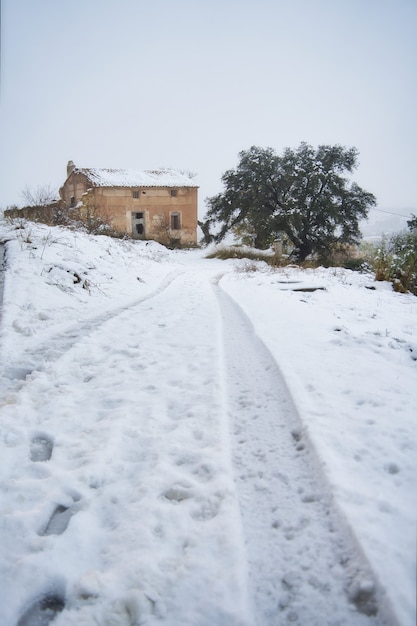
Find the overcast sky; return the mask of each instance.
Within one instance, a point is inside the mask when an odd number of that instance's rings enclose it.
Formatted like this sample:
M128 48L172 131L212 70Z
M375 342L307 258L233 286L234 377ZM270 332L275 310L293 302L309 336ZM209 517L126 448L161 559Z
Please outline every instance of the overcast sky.
M48 184L57 189L65 181L67 160L72 160L79 166L143 169L170 167L195 171L200 188L200 216L205 213L204 198L222 191L221 174L238 163L238 152L254 145L282 150L305 141L312 144L339 144L358 147L360 164L353 179L377 197L379 208L400 213L417 212L417 0L146 0L2 0L0 139L0 207L21 202L22 188Z

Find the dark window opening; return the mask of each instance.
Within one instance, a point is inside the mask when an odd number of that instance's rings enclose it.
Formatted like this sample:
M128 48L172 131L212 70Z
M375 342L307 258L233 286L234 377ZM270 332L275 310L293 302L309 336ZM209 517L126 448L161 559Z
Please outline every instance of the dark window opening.
M171 189L171 195L172 197L176 197L177 195L177 190L175 189Z
M135 190L137 191L134 191L132 192L133 196L134 199L138 199L139 197L139 191Z
M180 213L171 213L171 229L174 230L180 230L181 228L181 218Z
M70 206L71 208L75 207L75 197L73 196L71 196L70 201Z
M141 223L137 224L136 225L136 230L137 234L142 235L143 235L144 231L144 225Z
M136 219L143 219L144 214L142 213L144 212L139 212L135 214Z

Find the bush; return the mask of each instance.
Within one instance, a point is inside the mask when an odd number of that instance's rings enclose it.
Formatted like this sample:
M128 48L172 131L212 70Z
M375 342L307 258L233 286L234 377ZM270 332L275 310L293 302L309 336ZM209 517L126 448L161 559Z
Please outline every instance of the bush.
M287 265L289 261L287 256L275 251L269 250L261 250L245 246L235 245L237 246L220 246L216 248L205 257L208 258L217 258L222 260L233 259L243 259L254 262L258 261L262 261L273 267L281 267Z
M355 246L337 245L332 248L324 254L317 258L313 258L297 264L298 267L309 268L315 268L321 265L328 267L342 267L357 271L369 271L369 252L362 250L358 250ZM243 245L237 246L222 246L215 248L212 252L207 255L207 258L218 258L222 260L231 259L245 259L249 261L263 261L273 267L283 267L293 263L290 255L284 254L280 252L279 247L275 250L260 250Z
M417 231L413 230L410 232L403 232L384 239L381 243L376 252L374 262L375 280L387 280L391 282L395 291L404 293L410 292L417 296Z
M365 248L359 248L356 246L345 244L335 244L327 250L322 252L318 257L318 263L326 267L341 267L355 271L368 271L369 268L367 256Z

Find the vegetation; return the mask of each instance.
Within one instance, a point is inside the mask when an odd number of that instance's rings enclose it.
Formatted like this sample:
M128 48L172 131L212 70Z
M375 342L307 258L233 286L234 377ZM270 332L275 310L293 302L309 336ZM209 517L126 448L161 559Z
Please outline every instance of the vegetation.
M416 217L413 213L411 219L407 221L407 223L408 227L411 232L417 232L417 215Z
M246 247L247 246L221 246L216 248L207 255L207 258L217 258L222 260L233 259L244 259L250 261L262 261L273 266L278 266L286 264L286 259L281 256L280 254L269 251L264 251Z
M299 267L316 267L320 265L328 267L342 267L356 271L373 272L376 281L388 281L392 283L394 290L403 293L410 292L417 296L417 226L416 217L408 222L409 230L386 237L377 245L369 243L364 243L359 247L353 247L340 245L333 248L327 259L300 262ZM291 264L291 258L278 252L270 250L264 251L244 246L219 246L209 253L207 258L232 259L244 259L248 262L244 269L254 271L259 268L255 263L261 261L273 267L282 267Z
M416 217L408 222L409 230L402 232L383 239L380 246L376 250L374 260L375 280L387 280L391 282L395 290L403 293L408 291L417 296L417 228Z
M373 245L371 247L372 251L365 249L359 249L355 247L343 246L335 246L324 259L306 260L297 264L298 266L308 268L321 266L330 267L341 267L358 271L370 271L370 266L369 259L375 257ZM284 254L278 249L260 250L246 246L226 246L222 245L213 249L207 256L207 258L217 258L222 260L233 259L244 259L250 262L263 262L272 267L283 267L294 264L289 254Z
M253 245L259 248L267 248L277 239L287 238L294 248L291 255L294 260L303 261L311 254L326 255L337 244L356 244L360 237L359 222L376 203L375 197L344 176L346 172L351 174L356 167L358 154L355 148L322 145L315 149L303 141L296 150L287 148L281 157L271 148L253 147L239 154L240 161L236 169L226 171L222 178L225 191L206 200L209 208L202 227L205 242L218 242L237 228L251 237Z
M29 186L25 186L21 193L21 195L24 201L26 206L31 207L45 207L57 201L57 196L56 192L52 189L50 185L42 185L44 186L39 186L34 190Z

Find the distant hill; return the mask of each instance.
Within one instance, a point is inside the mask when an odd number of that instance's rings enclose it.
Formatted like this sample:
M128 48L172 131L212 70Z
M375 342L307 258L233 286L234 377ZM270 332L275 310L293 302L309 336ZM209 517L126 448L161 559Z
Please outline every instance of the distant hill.
M407 220L410 219L412 211L405 209L401 211L401 215L379 212L371 210L369 215L369 219L361 222L361 231L364 237L379 237L385 234L386 235L397 233L407 228ZM402 217L407 215L410 217Z

